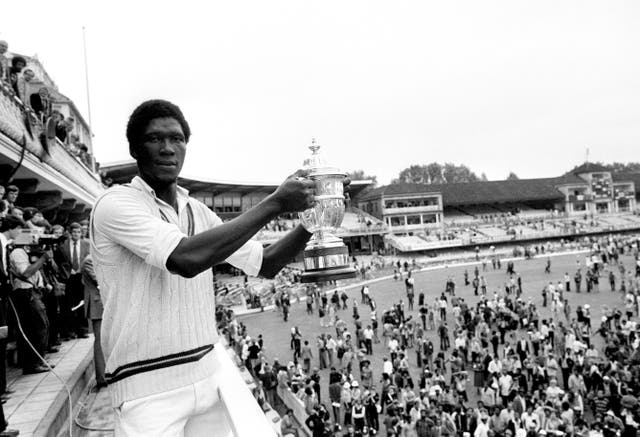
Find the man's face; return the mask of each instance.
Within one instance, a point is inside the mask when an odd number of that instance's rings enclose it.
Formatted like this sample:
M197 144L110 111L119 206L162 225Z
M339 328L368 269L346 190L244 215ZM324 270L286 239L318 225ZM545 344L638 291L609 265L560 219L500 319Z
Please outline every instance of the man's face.
M8 46L5 42L1 42L3 43L0 43L0 55L4 55L7 51L8 50Z
M13 203L17 200L18 194L18 192L16 191L9 191L6 196L8 201L11 203Z
M81 238L82 234L82 232L81 228L75 228L71 230L71 237L73 241L77 241Z
M23 75L24 79L24 80L28 82L32 80L35 76L34 72L31 70L26 70Z
M53 228L52 232L55 237L60 237L62 234L63 236L64 231L61 227L57 227L57 226Z
M18 219L23 219L23 211L19 209L15 208L13 209L12 210L12 215L15 217L20 218Z
M136 160L142 178L152 186L154 182L162 185L175 182L181 170L186 155L186 143L183 131L178 121L174 118L166 117L152 120L145 131L141 144L134 146L131 150L132 155Z
M12 240L17 238L21 231L21 229L20 227L16 227L16 228L10 230L9 233L9 239L11 239Z
M88 237L88 225L86 224L82 224L81 226L82 236L87 237Z

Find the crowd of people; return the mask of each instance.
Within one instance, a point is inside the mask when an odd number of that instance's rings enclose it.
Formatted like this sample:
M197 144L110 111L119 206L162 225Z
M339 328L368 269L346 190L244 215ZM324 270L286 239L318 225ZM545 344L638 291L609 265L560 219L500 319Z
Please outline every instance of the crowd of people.
M20 190L16 185L0 186L0 400L5 401L13 392L7 388L7 374L6 363L10 363L21 369L24 375L48 372L55 365L46 357L59 351L62 342L78 338L87 338L89 330L88 320L95 335L94 354L97 388L105 387L104 361L100 347L100 325L102 317L102 307L89 249L87 220L69 223L66 227L59 224L51 225L37 208L20 206ZM6 426L3 414L0 418L0 431Z
M611 236L590 240L591 251L586 258L578 257L574 272L556 272L549 257L539 275L555 277L540 291L529 289L512 262L481 263L461 278L448 277L443 290L434 300L416 291L410 263L397 266L395 279L403 282L407 297L380 313L369 287L363 286L358 299L353 300L343 293L322 294L313 290L306 304L307 314L320 317L323 333L311 339L305 325L291 327L290 347L292 354L290 362L269 362L263 351L264 338L250 339L243 323L231 322L225 330L231 343L236 344L248 368L262 381L269 402L278 402L274 394L279 385L295 394L307 412L306 425L314 436L357 435L486 437L491 436L635 436L640 419L637 401L640 339L637 322L640 293L639 241L637 236ZM621 304L603 308L601 321L592 320L590 306L572 298L576 307L571 309L568 293L618 293ZM487 269L507 270L505 282L473 286ZM382 369L372 368L373 344L385 345ZM635 263L631 266L622 259L629 254ZM320 372L330 368L328 380ZM599 282L608 283L606 290Z
M5 41L0 39L0 89L20 102L23 109L29 117L29 121L35 125L41 131L54 135L69 152L90 169L94 169L94 160L86 144L81 141L76 131L76 120L70 116L66 117L54 107L59 95L55 88L47 85L42 77L37 77L36 72L40 70L29 66L30 59L24 56L8 53L9 44Z

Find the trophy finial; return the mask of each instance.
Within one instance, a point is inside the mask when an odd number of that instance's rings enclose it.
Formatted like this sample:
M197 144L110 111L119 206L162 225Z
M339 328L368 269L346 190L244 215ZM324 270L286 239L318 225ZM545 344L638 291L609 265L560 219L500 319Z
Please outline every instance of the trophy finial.
M311 144L309 147L309 148L315 156L317 153L320 148L320 145L317 143L315 138L312 138L311 143Z

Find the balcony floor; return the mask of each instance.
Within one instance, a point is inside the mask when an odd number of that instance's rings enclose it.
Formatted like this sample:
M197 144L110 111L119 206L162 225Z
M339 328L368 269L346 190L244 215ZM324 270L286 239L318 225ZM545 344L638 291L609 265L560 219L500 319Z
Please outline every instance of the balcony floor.
M67 402L67 395L63 385L51 372L32 375L22 375L21 369L13 368L8 368L8 388L14 391L4 406L4 412L10 428L19 429L21 437L29 437L33 435L42 435L59 418L60 406ZM47 355L47 359L57 366L54 370L71 389L82 377L92 358L93 336L89 338L63 342L58 353Z

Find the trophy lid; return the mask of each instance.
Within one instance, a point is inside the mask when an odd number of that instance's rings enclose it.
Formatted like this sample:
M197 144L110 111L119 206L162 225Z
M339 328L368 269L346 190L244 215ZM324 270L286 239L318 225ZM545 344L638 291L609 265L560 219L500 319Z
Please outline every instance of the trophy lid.
M310 176L331 175L335 175L346 176L346 173L340 171L338 168L328 165L319 151L320 147L315 138L312 138L311 144L308 148L312 151L312 155L303 162L303 169L310 170Z

